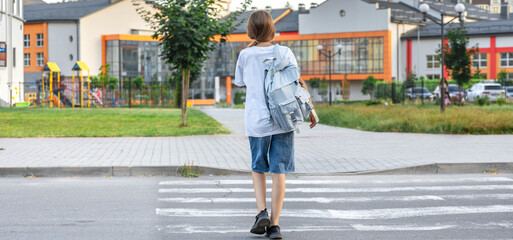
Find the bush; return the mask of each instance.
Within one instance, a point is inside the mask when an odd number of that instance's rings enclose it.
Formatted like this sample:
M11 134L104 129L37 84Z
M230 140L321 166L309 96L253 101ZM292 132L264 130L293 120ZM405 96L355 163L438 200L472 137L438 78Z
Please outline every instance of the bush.
M501 106L505 103L506 100L505 97L502 96L497 99L497 103L500 107Z
M490 104L488 96L483 97L485 98L477 98L477 104L480 106L488 105Z
M377 100L367 100L369 101L364 101L364 104L367 106L378 105L382 105L382 102Z
M239 104L243 104L245 101L246 92L236 92L235 95L234 100L234 104L239 105Z

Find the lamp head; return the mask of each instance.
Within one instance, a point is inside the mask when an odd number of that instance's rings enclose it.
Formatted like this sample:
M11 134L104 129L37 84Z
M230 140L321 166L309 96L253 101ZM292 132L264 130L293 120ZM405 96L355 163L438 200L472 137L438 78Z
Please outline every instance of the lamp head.
M337 50L340 50L344 47L340 44L338 44L336 47Z
M322 45L318 45L317 48L320 52L323 48L323 46Z
M422 12L420 13L427 14L425 13L429 12L430 8L428 4L424 3L420 5L419 10Z
M458 3L455 7L455 11L460 14L464 12L465 10L466 9L464 4L460 3Z

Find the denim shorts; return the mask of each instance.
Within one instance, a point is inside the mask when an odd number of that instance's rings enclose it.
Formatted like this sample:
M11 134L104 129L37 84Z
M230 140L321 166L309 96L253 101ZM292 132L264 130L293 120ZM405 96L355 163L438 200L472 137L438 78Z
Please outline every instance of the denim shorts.
M281 174L294 172L295 168L294 163L294 131L263 137L249 137L252 159L252 171L263 173L268 172Z

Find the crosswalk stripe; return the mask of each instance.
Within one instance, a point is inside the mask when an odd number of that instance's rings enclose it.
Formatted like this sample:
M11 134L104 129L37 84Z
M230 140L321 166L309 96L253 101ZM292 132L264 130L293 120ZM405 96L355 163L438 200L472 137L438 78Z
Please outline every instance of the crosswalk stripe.
M513 212L513 205L492 205L488 206L444 206L434 207L412 208L397 208L377 209L355 210L314 209L283 209L280 216L307 218L342 219L392 219L412 217L433 216L465 214L501 213L509 213ZM252 217L256 214L254 209L200 209L178 208L156 208L156 214L161 216L184 217Z
M353 224L352 227L359 231L424 231L441 230L453 228L457 227L457 225L438 225L430 226L408 225L369 225L357 224Z
M437 196L433 196L426 195L422 196L411 196L389 197L359 197L337 198L321 198L317 197L311 198L285 198L283 202L303 202L326 203L355 202L385 201L419 201L426 200L443 201L444 199ZM166 202L187 203L239 203L256 202L255 198L159 198L158 201ZM270 202L272 198L267 198L266 201Z
M444 191L467 190L509 190L513 189L513 185L466 185L464 186L420 186L398 187L382 187L360 188L287 188L285 192L318 193L338 193L361 192L387 192L410 191ZM255 191L251 188L164 188L157 190L161 193L246 193ZM267 192L271 192L273 189L267 188Z
M331 198L314 197L310 198L285 198L283 202L301 202L324 203L358 202L385 201L444 201L448 199L492 199L496 200L513 199L513 194L474 194L472 195L438 195L440 196L432 195L408 196L388 196L366 197L353 197ZM201 198L203 197L195 198L181 198L158 198L158 201L164 202L185 203L252 203L256 202L255 198ZM267 198L266 201L271 202L272 198Z
M491 177L487 178L453 178L447 179L443 178L431 179L411 179L403 180L399 179L393 180L374 180L366 181L365 179L359 180L293 180L286 180L286 185L306 185L313 184L311 185L324 184L337 184L360 183L374 183L378 184L399 183L431 183L452 182L450 183L459 182L512 182L513 179L505 177ZM192 181L163 181L159 182L159 185L240 185L253 184L252 180L194 180ZM270 180L266 183L271 184Z
M161 231L164 230L170 230L166 233L174 233L176 234L181 233L185 233L189 234L194 233L247 233L250 231L248 229L243 227L237 226L229 226L225 225L219 226L200 226L184 224L179 225L175 225L157 226L157 229ZM345 231L354 230L354 228L350 226L315 226L309 225L307 226L297 226L281 229L281 232L300 232L323 231Z

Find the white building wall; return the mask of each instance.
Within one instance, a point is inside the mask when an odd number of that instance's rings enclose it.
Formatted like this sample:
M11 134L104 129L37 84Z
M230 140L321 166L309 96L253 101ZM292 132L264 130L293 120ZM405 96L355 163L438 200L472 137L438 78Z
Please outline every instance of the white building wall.
M22 14L23 5L22 1L16 1L14 5L8 7L8 3L12 3L12 0L0 1L0 42L7 42L6 51L7 57L6 67L0 67L0 106L7 106L11 103L23 102L23 79L24 75L23 56L23 18ZM5 12L8 12L12 14L13 18L8 18Z
M137 7L132 5L132 0L121 0L121 1L94 13L80 19L79 26L79 54L80 58L79 61L83 61L88 65L91 70L91 75L95 75L99 73L99 69L102 64L102 44L101 39L102 35L123 34L132 34L132 30L149 29L151 28L149 26L136 11ZM151 6L142 4L141 6L151 10Z
M389 28L391 32L391 46L392 50L391 54L392 60L391 58L392 64L392 78L399 81L404 81L406 74L406 66L405 61L402 60L400 56L405 56L405 47L401 47L401 43L400 39L402 34L407 32L417 27L414 25L404 24L390 23Z
M489 48L490 46L490 38L488 37L481 37L479 38L470 38L469 41L469 47L473 47L477 45L480 48ZM510 41L510 45L512 45L511 43L513 43L513 39L508 40Z
M427 62L426 55L435 55L437 54L436 50L440 47L440 39L421 39L420 44L416 40L412 40L412 70L417 70L418 77L423 76L430 74L436 74L441 75L441 68L427 68ZM404 61L406 61L406 55L404 55ZM406 49L406 44L404 44L404 49ZM406 42L406 40L403 41Z
M367 100L371 99L370 95L366 95L362 94L361 90L363 86L363 80L353 80L351 81L350 82L350 100Z
M326 1L315 8L311 8L309 14L299 14L299 34L333 33L379 31L388 30L388 25L390 17L390 9L377 9L377 4L370 4L360 0L341 0L335 1ZM345 16L343 18L340 14L341 9L345 12Z
M77 23L48 23L48 62L56 62L61 70L61 76L71 76L72 72L71 70L77 60L78 47L77 42Z
M496 47L512 47L513 45L513 36L497 36L496 39Z

